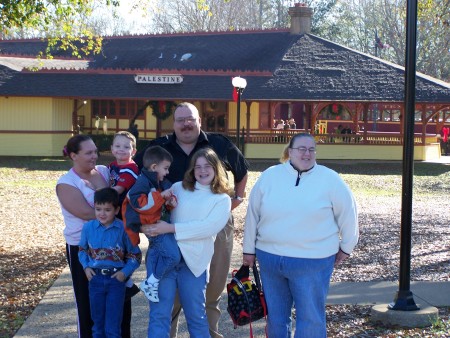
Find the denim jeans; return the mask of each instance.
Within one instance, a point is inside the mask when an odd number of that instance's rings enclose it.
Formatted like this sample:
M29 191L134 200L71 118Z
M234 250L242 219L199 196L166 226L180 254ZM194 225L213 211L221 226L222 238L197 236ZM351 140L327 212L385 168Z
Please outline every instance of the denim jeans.
M234 228L234 223L233 216L230 212L230 217L225 226L217 235L214 245L214 253L211 262L209 272L209 280L206 291L206 310L209 326L210 334L212 338L223 338L218 329L218 324L221 317L221 312L219 307L219 303L221 300L222 293L225 288L227 282L233 248ZM176 297L173 311L172 312L172 318L171 337L176 337L178 329L178 319L181 308L178 296Z
M159 303L154 303L150 302L150 308L148 334L148 338L155 337L153 338L169 337L171 324L171 315L175 296L177 289L184 312L189 332L191 338L210 338L207 318L205 308L206 278L206 271L198 277L195 277L182 259L180 263L163 278L159 282ZM147 254L147 258L152 261L153 257Z
M112 338L121 337L121 326L123 310L123 306L125 297L125 283L119 281L115 278L111 278L111 275L102 275L97 273L89 282L90 307L92 319L94 323L92 331L93 331L93 338Z
M293 304L295 304L296 312L296 321L295 338L326 338L326 318L325 307L331 275L333 270L335 255L321 259L295 258L275 255L256 249L256 256L259 262L261 278L268 309L268 320L267 329L269 338L290 338L292 331L292 322L291 313Z
M180 262L181 254L176 240L173 233L167 233L169 234L164 234L153 237L149 237L149 251L151 256L154 263L153 268L151 269L149 260L146 260L146 267L149 277L152 271L156 279L161 279Z

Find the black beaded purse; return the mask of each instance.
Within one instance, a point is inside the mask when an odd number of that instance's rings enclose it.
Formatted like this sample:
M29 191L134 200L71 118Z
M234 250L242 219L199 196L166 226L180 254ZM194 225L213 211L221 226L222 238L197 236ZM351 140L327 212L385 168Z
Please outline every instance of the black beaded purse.
M250 279L249 266L242 265L240 269L232 271L232 280L227 285L228 303L227 310L230 315L235 327L245 325L260 319L267 316L267 308L256 264L256 262L253 267L253 274L255 282Z

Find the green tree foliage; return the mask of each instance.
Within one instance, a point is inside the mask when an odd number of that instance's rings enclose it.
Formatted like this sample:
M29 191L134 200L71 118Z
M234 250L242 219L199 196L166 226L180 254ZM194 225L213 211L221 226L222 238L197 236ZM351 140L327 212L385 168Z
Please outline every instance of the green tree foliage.
M59 49L66 51L70 51L73 56L78 57L92 53L100 52L102 39L96 35L86 20L91 14L95 0L23 0L19 1L13 0L0 0L0 25L2 28L0 32L0 38L14 38L45 37L48 42L48 46L45 51L41 51L41 55L45 54L49 58L52 54ZM120 1L108 0L104 0L105 5L110 6L118 6Z

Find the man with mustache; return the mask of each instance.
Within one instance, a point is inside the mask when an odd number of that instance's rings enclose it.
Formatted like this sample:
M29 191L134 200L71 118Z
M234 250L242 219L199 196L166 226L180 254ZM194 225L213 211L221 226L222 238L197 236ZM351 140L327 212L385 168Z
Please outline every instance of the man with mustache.
M231 209L237 208L243 200L248 174L249 165L240 151L229 139L220 134L205 132L201 130L201 121L198 110L192 103L184 102L178 105L174 112L173 134L163 136L151 141L149 146L159 145L171 153L173 160L166 178L173 183L183 180L184 175L189 165L192 156L198 149L209 147L215 151L224 165L227 171L231 171L234 177L234 186L235 196L232 200ZM224 337L218 331L218 324L220 317L219 301L226 284L233 246L233 237L234 227L232 213L226 226L216 237L214 248L214 253L211 263L209 281L206 292L206 309L211 337L218 338ZM173 311L171 337L176 337L177 333L178 317L181 308L178 300L176 300ZM142 169L142 159L145 149L135 156L134 160Z

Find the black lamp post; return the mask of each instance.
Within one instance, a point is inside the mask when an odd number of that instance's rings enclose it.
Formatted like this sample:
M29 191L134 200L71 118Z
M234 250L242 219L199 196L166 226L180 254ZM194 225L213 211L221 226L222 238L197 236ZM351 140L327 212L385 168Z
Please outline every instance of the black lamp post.
M414 128L415 98L416 58L417 10L417 0L407 0L406 41L405 76L405 104L403 158L402 191L400 258L399 290L393 303L389 304L388 308L393 310L412 311L419 309L414 300L413 294L410 290L411 241L412 231L412 205L413 183L414 151Z
M241 96L243 92L247 85L247 81L245 79L238 76L239 77L234 77L232 80L232 84L235 89L236 88L238 101L237 102L237 121L236 140L237 146L240 150L240 114Z

